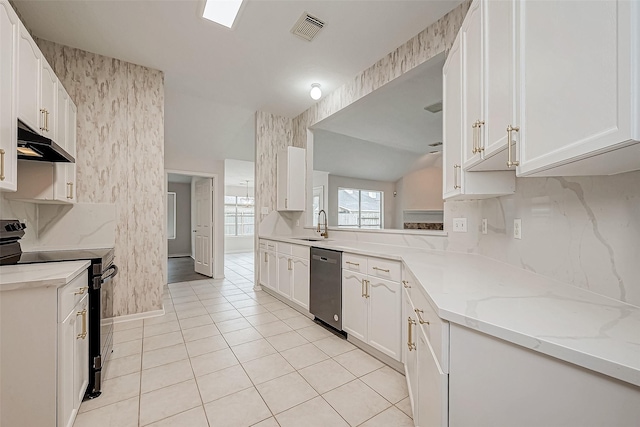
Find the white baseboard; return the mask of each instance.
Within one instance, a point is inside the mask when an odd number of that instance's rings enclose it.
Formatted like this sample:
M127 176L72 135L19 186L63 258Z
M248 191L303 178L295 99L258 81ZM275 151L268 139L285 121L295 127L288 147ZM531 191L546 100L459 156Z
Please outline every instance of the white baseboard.
M161 316L165 314L164 305L163 308L159 310L147 311L147 312L131 314L129 315L118 316L111 318L114 323L122 323L130 321L145 319L150 318L157 317Z
M172 258L187 257L193 258L190 253L186 253L182 254L170 254L169 253L168 258Z

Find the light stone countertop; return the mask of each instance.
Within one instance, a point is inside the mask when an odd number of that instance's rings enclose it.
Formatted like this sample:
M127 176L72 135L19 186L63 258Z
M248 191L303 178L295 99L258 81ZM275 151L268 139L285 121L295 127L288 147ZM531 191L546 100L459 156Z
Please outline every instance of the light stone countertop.
M308 242L280 236L265 236L261 238L289 243L320 247L370 256L401 260L422 286L429 301L442 319L458 324L635 385L640 387L640 308L479 255L348 241L331 240L316 242Z
M28 264L0 266L0 292L22 289L41 287L60 287L69 283L89 267L90 261L71 261L69 262L51 262Z

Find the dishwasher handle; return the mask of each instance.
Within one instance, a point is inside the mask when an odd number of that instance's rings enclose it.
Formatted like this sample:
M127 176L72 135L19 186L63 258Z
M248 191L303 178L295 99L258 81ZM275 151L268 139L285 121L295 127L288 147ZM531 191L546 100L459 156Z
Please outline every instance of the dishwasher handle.
M326 262L327 263L333 264L337 264L337 260L332 258L323 257L318 255L312 255L312 259L316 261Z

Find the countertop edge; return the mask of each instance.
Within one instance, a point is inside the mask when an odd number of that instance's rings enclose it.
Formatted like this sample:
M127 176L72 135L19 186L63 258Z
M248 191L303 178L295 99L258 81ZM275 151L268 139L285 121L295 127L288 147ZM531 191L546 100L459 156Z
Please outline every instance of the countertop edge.
M27 279L20 281L15 281L8 283L3 283L0 279L0 292L22 289L28 289L42 287L61 287L66 285L75 279L85 270L89 267L90 261L70 261L66 262L46 263L23 264L19 267L31 267L45 264L50 265L55 264L58 269L63 268L70 268L57 274L53 273L51 277L37 277L32 280Z

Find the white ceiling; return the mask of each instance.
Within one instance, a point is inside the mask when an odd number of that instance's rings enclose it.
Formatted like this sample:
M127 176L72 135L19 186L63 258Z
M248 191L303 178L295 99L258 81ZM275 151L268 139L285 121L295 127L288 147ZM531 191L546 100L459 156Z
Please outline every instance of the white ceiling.
M394 182L411 170L415 170L417 165L439 166L439 154L428 155L432 151L441 151L442 146L430 147L433 143L442 142L442 113L430 113L423 108L442 101L442 68L445 57L441 54L315 125L314 130L314 169L328 172L335 175Z
M460 0L401 0L283 1L247 0L233 31L201 18L202 1L181 0L167 1L148 0L134 1L75 0L55 1L16 0L15 4L27 25L37 37L165 71L165 145L178 145L195 156L220 160L227 158L254 160L254 112L260 110L293 118L314 104L308 93L312 82L320 83L325 94L350 81L360 72L412 37L459 4ZM305 10L326 22L326 26L311 43L291 35L290 29Z

